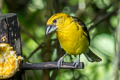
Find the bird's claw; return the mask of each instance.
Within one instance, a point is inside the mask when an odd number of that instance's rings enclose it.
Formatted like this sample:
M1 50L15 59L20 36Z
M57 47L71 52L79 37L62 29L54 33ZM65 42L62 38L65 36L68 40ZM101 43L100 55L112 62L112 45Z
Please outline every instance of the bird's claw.
M62 66L64 57L68 54L64 54L58 61L57 64L58 68L60 68Z
M59 69L62 65L63 63L63 57L62 57L58 60L57 65Z
M80 61L78 59L77 61L73 63L74 68L76 68L80 65Z

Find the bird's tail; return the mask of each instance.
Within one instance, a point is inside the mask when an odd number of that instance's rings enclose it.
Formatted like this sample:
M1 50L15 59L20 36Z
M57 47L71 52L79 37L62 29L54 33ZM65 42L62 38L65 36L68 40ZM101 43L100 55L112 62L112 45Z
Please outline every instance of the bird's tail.
M91 62L99 62L103 60L98 56L95 54L89 49L89 51L85 53L84 54L88 61Z

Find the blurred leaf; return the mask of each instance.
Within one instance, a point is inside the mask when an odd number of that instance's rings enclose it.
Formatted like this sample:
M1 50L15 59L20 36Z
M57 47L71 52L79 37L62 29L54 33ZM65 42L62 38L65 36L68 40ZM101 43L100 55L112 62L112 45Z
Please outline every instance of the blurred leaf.
M23 45L22 49L24 54L22 55L29 56L29 52L30 53L38 46L34 41L30 39L31 40L27 40Z
M8 13L8 9L6 4L4 2L2 8L3 6L2 11L2 13Z
M44 7L44 5L43 0L32 0L31 4L29 5L30 7L29 8L34 11L37 9L43 9Z
M111 1L109 0L94 0L98 8L103 9L109 5L110 5Z
M118 24L118 17L116 16L112 16L110 20L110 22L113 28L116 28Z
M79 3L77 2L80 0L69 0L69 2L71 5L75 5Z
M115 50L115 47L113 35L108 34L104 33L102 34L100 34L95 37L92 41L91 43L91 47L95 48L96 51L100 53L102 53L108 55L112 57L115 52L114 48Z

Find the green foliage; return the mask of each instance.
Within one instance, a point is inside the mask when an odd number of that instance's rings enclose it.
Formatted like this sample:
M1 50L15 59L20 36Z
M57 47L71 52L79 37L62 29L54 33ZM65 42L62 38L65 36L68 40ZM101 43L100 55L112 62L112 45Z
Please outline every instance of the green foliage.
M46 44L48 39L45 35L46 22L47 20L53 13L58 12L64 12L74 16L76 16L79 18L86 24L94 23L98 18L99 15L104 15L108 14L113 11L115 7L113 7L112 2L113 4L113 0L31 0L26 7L24 11L20 11L16 14L18 14L19 23L21 28L22 50L25 57L28 57L32 51L37 48L41 43L41 45L44 43L43 47L38 50L30 59L29 62L34 62L55 61L58 60L57 56L61 57L60 56L61 53L58 52L58 47L55 46L59 46L55 40L56 38L54 34L50 36L51 43L48 42L49 45ZM90 29L91 44L90 48L98 55L102 58L102 62L98 63L91 63L87 61L85 57L81 54L81 59L85 64L85 69L81 70L51 70L48 72L49 74L48 76L52 77L52 76L56 79L53 80L105 80L107 79L112 80L111 76L113 68L113 61L115 53L115 46L114 29L117 27L118 23L118 16L114 15L111 15L101 23L97 24L91 31ZM37 71L25 71L25 80L42 80L44 71L35 70ZM8 13L10 8L9 8L5 2L3 4L2 12L4 13ZM66 57L65 60L70 62L70 57ZM73 57L73 61L75 61L78 57L71 56ZM53 76L53 75L56 71L56 76ZM48 56L46 58L46 55L50 55ZM111 7L108 6L112 5L111 6ZM89 28L88 26L86 27Z

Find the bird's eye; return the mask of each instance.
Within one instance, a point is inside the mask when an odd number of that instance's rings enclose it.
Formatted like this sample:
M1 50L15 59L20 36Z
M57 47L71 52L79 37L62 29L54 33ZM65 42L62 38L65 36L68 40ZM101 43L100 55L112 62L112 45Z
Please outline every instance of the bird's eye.
M56 23L57 21L58 20L53 20L53 23Z

